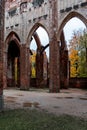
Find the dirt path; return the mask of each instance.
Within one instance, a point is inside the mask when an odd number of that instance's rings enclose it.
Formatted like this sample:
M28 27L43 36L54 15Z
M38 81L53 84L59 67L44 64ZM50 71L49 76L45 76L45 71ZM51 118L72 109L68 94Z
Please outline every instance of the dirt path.
M40 90L36 91L27 91L13 90L9 89L11 90L4 90L3 94L4 96L4 109L10 109L27 108L32 109L36 108L41 110L45 110L49 112L54 113L57 115L64 114L72 115L84 117L87 117L87 89L86 91L78 89L73 89L63 90L62 89L60 93L48 93L50 92Z

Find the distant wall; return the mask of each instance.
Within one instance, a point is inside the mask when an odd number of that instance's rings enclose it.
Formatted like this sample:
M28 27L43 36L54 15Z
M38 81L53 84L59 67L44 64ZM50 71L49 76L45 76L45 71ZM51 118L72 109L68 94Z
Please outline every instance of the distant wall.
M87 78L70 78L69 83L69 87L78 88L87 88Z

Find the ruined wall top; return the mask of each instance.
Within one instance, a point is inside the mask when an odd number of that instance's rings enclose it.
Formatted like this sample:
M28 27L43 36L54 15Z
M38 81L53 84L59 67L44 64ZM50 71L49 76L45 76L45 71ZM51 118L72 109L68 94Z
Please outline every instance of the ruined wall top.
M28 3L32 4L32 7L41 6L44 2L48 2L50 0L6 0L6 10L8 10L14 7L16 7L20 6L20 4Z
M48 3L52 3L53 0L6 0L5 8L6 10L7 11L14 8L29 8L27 7L32 8L37 8L38 6L38 8L42 6L47 4ZM62 12L65 10L67 11L74 7L74 9L77 9L80 5L83 6L86 4L87 4L87 0L57 0L58 2L58 9L61 13Z
M71 11L71 12L74 11L79 13L85 17L86 17L86 12L84 7L86 7L87 5L87 0L6 0L5 6L5 36L7 36L8 35L10 31L15 31L20 35L20 39L23 39L23 37L26 39L26 37L32 28L36 23L39 23L44 26L47 30L47 31L51 28L49 23L53 23L54 17L54 16L52 17L54 11L56 12L56 16L58 17L57 22L58 22L58 26L59 28L66 15ZM52 5L56 2L57 4L56 11L55 11L55 7ZM80 8L81 6L81 10ZM24 30L25 28L25 32ZM25 40L21 40L23 41Z

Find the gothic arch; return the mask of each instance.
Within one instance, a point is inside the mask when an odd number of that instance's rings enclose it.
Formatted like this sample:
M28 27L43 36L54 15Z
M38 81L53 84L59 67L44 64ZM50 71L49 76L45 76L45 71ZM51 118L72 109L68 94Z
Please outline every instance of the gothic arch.
M60 26L58 30L58 40L60 40L61 33L65 25L68 21L74 17L76 17L80 19L85 25L87 28L87 19L81 14L75 11L70 12L66 17L65 17Z
M15 86L20 87L20 61L19 63L20 59L20 40L18 36L15 32L11 31L13 32L10 32L5 41L5 48L4 48L6 51L6 53L4 53L4 56L6 60L4 61L5 63L4 69L5 69L7 73L6 72L5 79L6 77L6 82L4 86L7 87L17 87ZM15 79L15 73L17 77Z
M8 45L11 41L15 41L15 42L20 49L20 39L17 34L13 31L9 33L5 41L6 44L4 45L8 46Z
M61 86L66 87L68 86L69 82L69 63L68 54L68 50L63 47L66 47L66 41L65 41L63 29L66 23L71 19L75 17L79 18L85 25L87 28L87 19L81 14L75 11L73 11L71 12L65 17L61 23L60 28L59 26L57 37L58 35L57 39L58 38L57 40L62 42L61 48L61 51L60 56L62 60L60 61L61 73L60 71L61 75L60 78ZM64 76L64 80L63 78ZM62 41L61 40L62 38Z
M36 23L31 29L28 35L27 40L27 47L31 46L30 45L31 38L35 31L40 27L44 28L44 29L47 33L49 38L49 34L48 31L45 26L40 23Z
M44 88L46 83L47 85L47 80L45 80L45 83L43 77L44 71L43 73L44 67L43 69L44 63L45 62L47 61L44 61L45 54L43 52L46 48L47 46L44 47L41 42L40 36L39 36L38 32L35 31L40 27L42 27L47 33L48 36L48 33L46 29L42 24L38 23L36 23L31 29L28 35L27 42L26 46L27 46L28 49L29 47L29 51L32 52L30 49L30 48L32 37L33 36L36 42L37 48L36 52L35 67L36 65L35 70L36 74L35 78L32 78L32 74L31 70L32 72L32 67L31 66L33 65L30 64L30 69L29 67L30 71L29 69L30 75L29 79L30 77L30 86L33 86L38 88L44 86ZM29 52L29 56L30 58L30 54ZM35 81L33 82L33 79ZM35 83L36 84L32 84L34 83Z

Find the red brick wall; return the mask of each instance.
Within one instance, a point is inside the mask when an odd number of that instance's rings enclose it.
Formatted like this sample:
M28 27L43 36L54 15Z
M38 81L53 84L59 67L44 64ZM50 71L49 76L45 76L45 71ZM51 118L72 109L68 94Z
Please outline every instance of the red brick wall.
M69 87L76 88L86 88L87 90L87 78L70 78L69 83Z
M0 95L1 95L3 91L2 92L3 88L3 52L4 38L4 0L3 0L1 1L0 2L0 6L1 4L0 11Z

